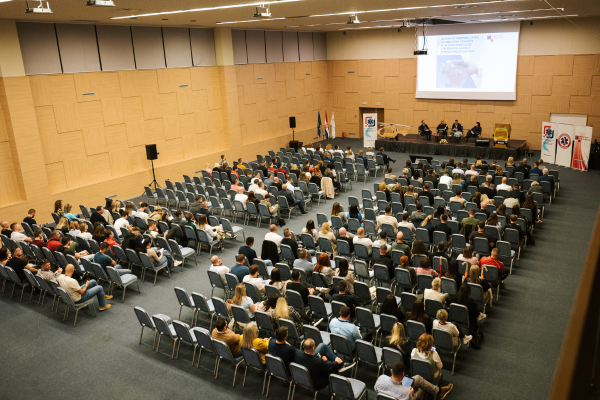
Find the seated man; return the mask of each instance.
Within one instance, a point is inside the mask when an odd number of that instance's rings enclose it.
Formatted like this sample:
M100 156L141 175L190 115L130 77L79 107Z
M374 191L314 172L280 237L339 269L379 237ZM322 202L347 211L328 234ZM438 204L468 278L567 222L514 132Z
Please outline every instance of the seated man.
M381 393L395 399L422 399L425 391L430 394L435 398L444 399L453 387L453 383L440 388L430 383L417 374L412 377L413 381L410 387L406 387L402 383L405 371L405 365L400 361L395 361L391 370L391 377L383 374L378 378L375 384L374 389L377 393Z
M337 238L338 244L340 240L348 243L350 251L352 254L354 251L354 245L353 240L349 235L344 227L343 227L338 230L338 234L339 236ZM354 236L351 234L350 234L350 235Z
M249 269L245 264L245 256L242 254L238 254L236 257L236 263L231 269L231 273L234 274L238 278L238 282L243 282L246 275L250 274L250 270Z
M477 231L471 233L469 237L469 242L472 248L474 246L474 242L475 238L479 237L487 239L489 243L490 249L494 247L495 241L494 243L494 239L489 233L485 232L485 222L480 220L477 226ZM484 265L482 264L480 263L480 265Z
M243 282L253 284L257 288L260 293L264 294L266 293L265 284L263 280L259 276L259 266L253 263L249 268L249 274L243 277Z
M311 277L314 270L314 266L312 262L308 260L307 261L308 255L308 251L304 249L300 249L298 253L299 257L299 258L295 260L293 264L293 268L298 268L303 270L306 271L307 275Z
M356 363L345 365L341 359L325 344L321 342L315 349L315 343L313 339L307 338L303 344L303 351L297 350L295 352L294 362L307 368L310 374L313 385L316 390L321 390L329 386L329 376L333 373L339 373L353 367Z
M44 260L41 264L40 268L38 271L37 275L41 277L45 280L49 282L52 280L57 280L58 278L62 273L63 269L59 267L56 272L52 272L51 269L51 265L50 261L46 260Z
M4 247L0 249L0 262L8 267L12 268L22 282L28 282L27 278L24 272L25 268L34 274L38 273L38 269L34 268L28 263L27 259L20 248L16 248L12 253L12 257L8 260L8 248Z
M382 229L383 224L387 224L392 225L392 226L394 230L394 234L396 234L398 230L398 223L396 217L392 216L392 209L390 205L386 206L384 210L385 214L383 215L379 215L376 220L377 220L377 225L376 229L378 230Z
M403 251L405 256L411 257L411 250L410 246L409 246L403 242L404 238L404 234L402 232L398 232L396 236L396 242L395 242L391 245L392 250L398 250Z
M211 266L208 270L213 271L219 274L220 275L223 282L225 284L227 283L225 275L231 271L228 267L224 266L222 261L217 255L211 257L211 261L212 265Z
M256 252L252 247L254 243L254 238L250 236L246 240L246 244L240 247L238 251L238 254L242 254L246 256L246 257L250 263L253 263L253 260L257 258L260 259L262 258L258 256ZM269 266L273 266L271 260L267 259L263 261L266 263L265 264Z
M304 204L303 200L296 200L292 191L289 190L287 184L286 185L285 183L281 185L281 190L279 191L279 195L285 197L288 203L288 205L290 209L296 206L300 209L301 215L305 215L309 214L305 211Z
M385 177L386 178L392 179L395 182L399 181L398 180L397 176L392 173L393 171L391 167L390 166L387 170L387 174L386 172Z
M357 236L354 237L353 240L354 245L359 244L363 245L367 248L368 254L372 254L372 248L373 244L371 240L367 237L364 237L365 233L365 232L364 228L360 227L357 231Z
M110 250L110 245L105 242L101 242L99 248L100 246L100 251L95 254L94 253L93 262L99 264L103 268L106 273L106 267L114 267L119 275L132 274L131 270L127 269L122 269L122 267L116 263L113 259L106 255Z
M284 238L282 239L281 244L289 246L291 248L294 258L297 259L298 257L298 248L301 247L294 238L293 239L292 233L288 228L284 229Z
M518 224L517 219L518 219L517 215L513 214L512 213L509 217L509 222L506 226L506 228L511 229L517 230L519 234L519 243L523 243L523 242L525 235L520 225Z
M277 246L278 253L281 253L280 246L283 240L283 236L282 238L281 235L277 234L277 227L275 224L271 224L269 228L270 232L266 234L264 240L267 240L275 243Z
M410 217L414 225L415 224L416 224L420 226L421 222L427 217L427 214L423 212L423 207L422 203L418 202L416 205L416 211L413 211Z
M343 303L350 308L351 313L350 318L354 320L356 307L360 307L361 305L356 298L356 297L350 294L347 294L347 288L348 284L345 280L341 280L338 284L337 288L339 293L332 295L332 301L337 301Z
M268 346L269 354L273 356L281 358L287 369L289 370L289 364L295 361L296 352L296 348L292 346L287 342L288 334L288 327L281 326L275 330L275 337L270 338Z
M399 222L398 225L400 227L406 227L410 229L411 235L410 241L414 241L416 237L416 229L413 223L408 221L409 217L409 214L405 211L402 215L402 222Z
M498 273L498 280L503 281L510 273L510 271L507 272L504 267L504 264L499 260L500 252L498 248L491 249L491 257L482 257L479 261L482 270L482 272L486 265L496 266Z
M525 202L525 197L524 193L520 190L520 186L519 183L514 183L513 188L514 189L510 192L509 193L514 195L515 198L517 198L520 204Z
M461 209L464 209L465 207L466 200L462 197L462 191L461 189L457 189L455 193L455 196L450 198L450 203L454 201L459 202L461 205Z
M454 124L453 124L451 129L453 133L453 137L458 139L458 141L461 141L462 137L463 128L461 124L457 121L459 120L455 120Z
M10 226L12 231L10 237L10 238L18 242L26 242L31 243L32 241L33 240L21 232L23 230L22 226L18 223L14 223Z
M348 339L349 346L351 351L354 351L355 347L355 341L363 338L362 337L359 328L355 325L350 322L351 311L348 306L345 306L340 309L340 318L332 318L329 325L331 333L342 335Z
M511 191L512 188L511 187L508 183L508 179L506 176L502 178L502 183L496 186L496 190L502 190Z
M62 253L65 255L72 255L77 259L84 258L92 262L94 255L87 252L88 251L74 252L77 247L77 243L75 245L68 234L61 239L61 245L55 250Z
M143 221L147 223L148 221L149 216L147 212L148 208L148 204L144 202L141 202L138 211L133 214L133 216L142 219Z
M241 346L240 335L233 332L227 327L227 320L219 317L212 332L212 338L225 342L229 347L232 354L234 358L241 357L242 355L241 350Z
M111 297L113 296L104 294L103 287L97 284L95 280L88 281L83 285L80 286L76 280L72 278L75 268L72 264L68 264L65 269L65 273L58 277L57 281L62 288L65 289L75 304L78 304L89 300L96 296L99 304L99 310L103 311L111 308L111 304L107 304L105 300L113 298Z
M320 287L317 287L308 283L300 281L300 272L292 270L292 282L288 282L286 286L286 290L293 290L298 292L302 297L305 306L308 306L308 295L318 295Z
M91 214L90 218L90 222L94 225L98 222L105 226L109 224L108 223L102 214L103 214L104 210L103 206L99 205L101 206L97 206L95 211Z
M480 136L482 131L481 128L480 123L476 121L476 125L471 129L467 132L466 138L466 142L468 142L469 138L474 137L472 138L476 138Z
M425 136L428 141L431 141L431 131L427 124L426 124L424 120L421 120L421 124L418 128L418 131L420 136Z
M382 247L386 247L387 252L391 251L391 247L387 242L387 234L386 232L382 230L379 234L379 239L373 242L373 247L378 248L380 248L380 252Z
M394 278L395 274L394 270L394 266L391 257L391 252L388 252L387 246L381 246L379 249L380 253L380 257L374 257L372 260L373 264L380 264L386 266L388 269L390 278Z

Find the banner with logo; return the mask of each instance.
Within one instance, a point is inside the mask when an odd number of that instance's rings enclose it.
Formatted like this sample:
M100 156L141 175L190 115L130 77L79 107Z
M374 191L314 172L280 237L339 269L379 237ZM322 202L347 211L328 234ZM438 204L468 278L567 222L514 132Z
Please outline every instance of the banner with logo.
M571 163L573 146L573 140L575 131L575 127L573 125L563 124L559 124L558 127L556 143L556 151L555 164L566 167L570 167Z
M573 143L573 154L571 164L571 168L587 171L591 145L592 133L593 128L588 126L575 126L575 133Z
M555 162L556 143L558 128L558 123L550 122L542 122L542 141L541 158L545 163L554 164Z
M377 138L377 113L364 113L362 116L363 123L364 143L364 147L375 147L375 142Z

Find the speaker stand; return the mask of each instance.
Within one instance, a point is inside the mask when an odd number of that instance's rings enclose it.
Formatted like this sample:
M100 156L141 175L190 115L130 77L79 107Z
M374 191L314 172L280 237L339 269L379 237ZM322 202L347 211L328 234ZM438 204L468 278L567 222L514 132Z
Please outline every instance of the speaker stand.
M154 189L155 191L157 187L161 187L158 183L155 178L155 172L153 162L153 160L151 160L152 166L153 179L148 186L152 189L152 185L154 184Z

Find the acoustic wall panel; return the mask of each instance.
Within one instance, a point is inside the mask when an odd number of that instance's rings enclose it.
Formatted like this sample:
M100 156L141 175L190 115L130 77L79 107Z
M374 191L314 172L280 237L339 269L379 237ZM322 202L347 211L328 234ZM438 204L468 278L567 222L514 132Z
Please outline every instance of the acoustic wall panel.
M192 58L189 28L166 27L162 27L166 64L167 68L190 67L192 66Z
M313 41L312 32L298 32L298 37L300 61L314 61L313 46Z
M135 64L133 48L131 37L131 29L129 26L109 25L96 25L96 31L98 43L98 48L100 55L101 66L103 71L136 70Z
M266 63L265 44L265 36L263 30L246 30L246 45L248 61L249 64Z
M326 36L325 32L313 32L313 48L314 60L327 60Z
M283 62L283 46L282 31L265 31L266 63L278 63Z
M51 23L39 23L17 22L16 24L25 71L26 75L51 74L57 74L62 72L62 70L55 30L55 25Z
M63 24L56 24L56 31L63 70L64 73L88 72L96 72L101 70L95 31L95 25Z
M131 28L135 60L137 69L157 69L166 67L161 27L146 27L132 26Z
M238 65L241 64L247 64L248 62L246 46L246 31L242 30L232 30L232 45L234 61L234 64Z
M193 66L216 66L216 58L214 36L214 29L210 28L190 28L190 35L192 54Z
M294 32L282 31L283 41L283 50L284 62L295 62L300 61L299 55L298 44L298 32Z

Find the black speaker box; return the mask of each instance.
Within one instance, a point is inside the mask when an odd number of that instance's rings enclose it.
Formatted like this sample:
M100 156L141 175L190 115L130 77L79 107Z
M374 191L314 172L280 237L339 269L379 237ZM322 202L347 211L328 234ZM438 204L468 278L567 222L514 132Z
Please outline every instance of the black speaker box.
M476 147L489 147L490 145L490 140L488 139L476 139L475 142Z
M297 152L302 147L303 143L298 141L290 141L289 144L289 148L292 148L296 150Z
M147 160L156 160L158 157L157 149L156 144L152 144L150 145L146 145L146 152Z
M296 118L294 117L289 117L289 122L290 128L295 129L296 127Z

